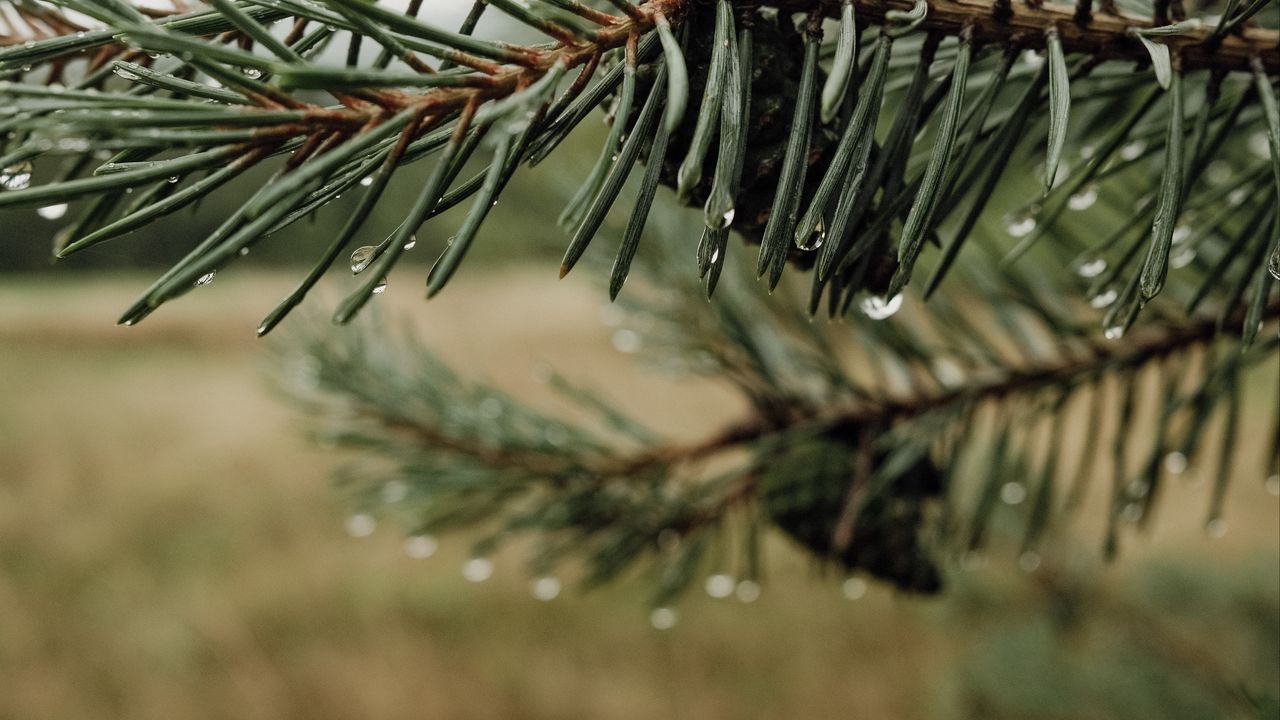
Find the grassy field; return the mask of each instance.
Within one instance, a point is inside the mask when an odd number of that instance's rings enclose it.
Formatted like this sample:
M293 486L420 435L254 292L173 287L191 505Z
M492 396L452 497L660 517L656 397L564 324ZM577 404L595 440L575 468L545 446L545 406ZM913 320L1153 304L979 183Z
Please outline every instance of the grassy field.
M357 541L342 529L350 510L327 477L338 458L305 445L295 418L271 395L261 372L268 356L251 329L293 278L266 274L224 278L132 329L115 328L113 319L146 279L3 279L0 293L0 720L451 718L1116 718L1247 717L1245 697L1280 697L1280 506L1255 477L1235 483L1226 537L1210 541L1199 530L1208 483L1179 486L1149 538L1129 544L1119 564L1100 567L1093 535L1066 542L1041 573L1025 576L1005 557L960 578L944 600L913 601L877 588L853 603L779 541L771 547L767 591L755 604L712 600L699 592L680 606L680 623L664 633L648 626L642 593L627 584L584 596L570 591L547 604L533 599L518 557L499 557L493 580L471 585L458 574L467 545L447 540L429 560L406 557L398 528L384 527ZM609 331L597 320L598 290L519 273L478 284L465 278L425 309L416 303L417 287L391 288L381 303L408 308L441 354L517 393L538 396L531 370L540 359L585 378L627 377L625 406L677 434L706 432L735 410L733 397L718 388L675 384L640 372L609 347ZM1260 456L1269 440L1255 430L1241 451Z

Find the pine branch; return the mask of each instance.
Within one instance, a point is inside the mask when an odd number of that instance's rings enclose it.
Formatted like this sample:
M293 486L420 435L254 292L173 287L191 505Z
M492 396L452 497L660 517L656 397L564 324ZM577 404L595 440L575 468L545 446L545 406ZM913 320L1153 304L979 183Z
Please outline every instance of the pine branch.
M104 30L69 21L44 21L41 31L60 34L0 50L0 68L23 78L47 66L44 82L57 82L68 60L96 48L98 54L74 89L21 82L0 87L16 106L7 123L0 206L55 204L94 197L94 205L65 234L56 252L64 257L124 234L201 198L254 164L288 155L276 177L127 310L121 321L130 325L234 261L261 239L314 212L379 168L380 181L364 192L362 216L372 211L392 174L405 164L439 152L441 183L409 211L396 234L364 253L378 274L342 303L334 318L344 323L378 291L421 222L475 195L463 233L428 280L428 296L441 291L476 238L491 206L521 162L545 158L586 114L622 85L625 102L601 159L564 217L574 234L562 273L584 253L618 196L631 163L656 141L656 124L685 161L679 179L659 167L656 178L680 186L680 196L708 205L698 264L709 294L716 288L730 224L748 239L767 231L760 264L775 285L788 262L804 268L823 244L811 304L847 309L855 292L878 291L886 304L908 282L927 239L949 230L948 216L969 204L969 212L930 283L935 288L1001 178L1015 166L1010 146L1044 112L1042 82L1012 69L1017 50L1047 48L1049 132L1043 222L1013 253L1018 256L1050 229L1071 195L1119 170L1102 167L1125 141L1147 134L1137 111L1088 163L1055 187L1055 171L1080 118L1080 107L1108 99L1097 87L1146 82L1128 72L1108 72L1114 61L1150 61L1172 98L1186 98L1184 76L1209 67L1212 100L1228 75L1252 74L1254 85L1211 141L1200 145L1219 112L1208 102L1196 124L1197 145L1184 170L1202 168L1228 134L1260 125L1279 144L1273 86L1278 64L1275 31L1249 24L1266 0L1233 11L1212 29L1194 19L1163 26L1169 9L1155 6L1151 18L1054 5L968 5L951 2L794 4L779 9L810 11L804 41L782 20L760 22L756 8L721 3L714 19L685 0L649 0L612 15L565 0L530 9L504 0L495 9L553 39L547 46L514 45L470 36L473 21L453 32L365 0L219 1L212 10L145 16L124 2L90 5L64 0L63 6L89 13ZM1184 99L1168 115L1163 189L1139 293L1127 293L1110 325L1124 329L1163 287L1174 226L1193 180L1179 165ZM867 93L909 88L887 144L872 156L880 103L841 90L867 79L849 51L828 77L817 63L820 15L840 16L843 38L856 36L856 21L879 26L883 58ZM754 59L757 40L768 57L785 58L807 42L814 61L798 87L756 88L788 61L745 83L724 83L730 58ZM29 187L33 159L96 149L121 152L93 176L77 177L83 167L39 187ZM350 51L366 38L384 48L373 66L327 67L313 57L337 32L350 34ZM260 326L265 334L297 304L352 237L350 224L299 287ZM657 67L664 90L650 92L654 113L663 104L664 122L632 125L637 77L651 84ZM483 137L499 148L487 172L449 188ZM917 48L954 68L942 84L928 89L927 64L890 60L893 44L905 59ZM778 106L795 108L787 157L771 157L770 136ZM690 90L716 100L728 89L729 103L702 102L691 139L681 123ZM1024 91L1015 113L991 113L1005 82ZM701 160L721 132L724 138L713 178L700 177ZM979 97L985 108L965 107L964 85L992 83L1000 84ZM323 107L298 95L305 88L325 89L340 105ZM626 49L627 62L594 79L604 55ZM933 118L943 131L928 153L916 152ZM991 74L982 46L1000 46L1003 70ZM842 127L844 140L834 145L820 124L823 117ZM109 85L106 61L117 75L138 84L122 92ZM582 67L574 83L554 100L561 74ZM894 260L889 236L902 218L907 223ZM282 41L270 32L272 24L291 18L294 25ZM150 186L139 201L123 207L122 192ZM189 79L200 74L227 87L207 90ZM981 176L984 188L968 201L962 190ZM683 25L694 40L682 48L672 30ZM182 187L170 195L157 183L174 176ZM821 113L794 98L825 98ZM614 293L626 278L626 262L615 268ZM704 28L727 41L703 46ZM188 175L211 171L211 178L187 184ZM933 158L922 173L915 159L923 153ZM837 114L833 98L846 98L847 111ZM961 54L941 41L961 37ZM232 159L233 173L213 172ZM434 68L418 55L441 59ZM1069 74L1066 56L1079 56ZM950 163L953 145L963 161ZM946 84L957 86L945 104ZM166 157L175 146L191 150Z

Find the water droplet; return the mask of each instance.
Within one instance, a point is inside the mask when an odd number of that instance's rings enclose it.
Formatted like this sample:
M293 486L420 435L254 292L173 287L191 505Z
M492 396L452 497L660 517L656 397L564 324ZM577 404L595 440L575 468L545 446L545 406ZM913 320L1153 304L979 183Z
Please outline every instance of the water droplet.
M1093 157L1096 153L1096 146L1087 144L1082 146L1079 153L1081 158L1087 160Z
M1214 518L1206 524L1205 530L1208 535L1213 538L1221 538L1226 534L1228 527L1225 521L1220 518Z
M903 295L900 293L891 298L887 299L877 295L869 295L861 300L859 309L869 318L875 320L884 320L895 314L901 307L903 303Z
M531 585L531 594L537 599L543 601L550 601L556 598L561 592L561 584L559 580L552 576L544 576L534 580Z
M1122 146L1119 152L1122 159L1127 160L1134 160L1141 156L1147 149L1147 143L1142 140L1135 140Z
M1170 266L1175 269L1185 268L1193 262L1197 256L1197 252L1195 248L1189 247L1185 247L1172 254L1169 259Z
M704 585L706 593L713 598L721 599L726 598L733 594L736 584L734 578L729 575L721 573L717 573L707 577Z
M388 279L384 277L374 286L371 292L375 295L383 294L387 289L388 284L387 280Z
M1171 234L1171 240L1172 244L1177 245L1186 241L1190 236L1192 232L1192 227L1188 224L1181 224L1176 226Z
M167 182L171 184L177 184L181 179L181 177L177 175L174 175L167 178Z
M1082 211L1087 209L1094 205L1098 198L1098 187L1094 184L1089 184L1073 195L1068 200L1068 207L1073 210Z
M374 517L365 513L358 513L349 517L346 522L346 530L349 535L355 538L363 538L372 535L376 528L377 523Z
M543 432L543 439L549 445L557 447L563 445L568 439L568 433L561 427L554 425L548 425Z
M1018 561L1019 568L1028 573L1034 572L1041 565L1041 556L1037 552L1028 550L1020 554Z
M404 551L408 557L415 559L425 559L435 554L438 548L438 542L435 537L428 535L416 535L406 538L403 545Z
M1250 152L1259 158L1270 158L1270 146L1267 134L1260 130L1251 134L1248 139L1247 145Z
M673 628L678 620L676 611L667 607L659 607L651 611L649 621L653 628L660 630L667 630Z
M1021 56L1021 62L1031 68L1038 68L1044 64L1045 58L1039 51L1032 49L1026 49Z
M359 182L360 185L366 187L370 186L373 182L373 178L370 174L370 176L366 176L362 178Z
M1020 504L1025 500L1027 493L1025 486L1018 482L1007 482L1001 487L1000 496L1002 501L1009 505L1016 505Z
M250 67L246 67L242 69L242 73L247 77L251 79L259 79L262 75L262 71L257 68Z
M1106 259L1101 257L1085 258L1076 264L1076 273L1083 278L1095 278L1102 274L1108 267L1108 263Z
M642 345L642 339L640 335L634 331L625 328L615 331L611 339L612 345L617 351L628 354L632 354L638 352Z
M355 275L359 274L367 268L374 258L376 247L371 245L360 247L353 251L350 257L350 262L351 272Z
M385 483L382 488L382 499L385 504L395 504L403 501L408 495L410 490L409 486L404 480L394 479Z
M29 187L33 168L31 161L22 161L0 170L0 189L19 190Z
M955 361L950 358L944 357L938 357L931 363L933 375L944 387L954 387L962 384L966 377L964 369Z
M250 254L250 248L246 246L247 247L241 247L238 251L238 255L242 257Z
M720 255L720 248L718 247L713 250L711 256L709 260L710 264L714 265L719 259Z
M750 580L741 580L738 584L735 590L736 597L740 602L747 603L755 602L761 596L761 586L757 582Z
M199 277L194 283L196 287L205 286L211 283L214 279L216 275L216 271L211 271Z
M138 75L132 71L126 68L117 66L113 70L114 74L128 81L136 81L140 79Z
M814 251L821 247L825 240L826 236L826 229L825 222L820 218L818 223L806 236L802 236L802 232L798 230L794 240L796 247L805 251Z
M480 416L491 421L498 418L503 414L503 406L501 401L494 397L486 397L478 404L477 409Z
M403 250L410 250L415 247L417 242L416 235L412 235L407 242L403 245Z
M1238 206L1244 203L1248 197L1249 193L1248 189L1241 187L1233 190L1228 194L1227 199L1228 204L1232 206Z
M1268 493L1274 496L1280 496L1280 474L1274 474L1267 478L1264 483L1265 488Z
M1023 237L1028 235L1035 230L1037 223L1035 218L1030 214L1016 216L1010 216L1006 218L1005 223L1006 230L1009 235L1013 237Z
M50 205L42 207L37 210L37 214L42 218L49 220L55 220L59 219L65 215L68 209L68 203L57 203L59 204Z
M1104 337L1109 340L1117 340L1123 337L1125 333L1125 329L1123 325L1113 325L1108 327L1104 331Z
M1268 262L1268 271L1276 280L1280 280L1280 249L1272 254Z
M471 582L478 583L483 582L491 577L493 570L493 566L492 561L487 558L481 557L468 559L462 566L462 574L465 579Z
M845 597L850 600L858 600L865 596L868 586L865 580L859 577L849 577L842 583L842 592Z
M1118 297L1118 292L1114 287L1109 287L1089 298L1089 302L1092 307L1100 309L1108 307L1115 302Z
M1233 174L1231 165L1221 160L1214 160L1208 164L1205 169L1205 175L1209 182L1214 185L1219 185L1229 180Z
M1188 466L1188 459L1183 453L1176 451L1167 453L1163 460L1163 465L1166 472L1176 475L1184 473Z
M731 225L736 215L736 208L731 207L723 213L721 227L727 227Z

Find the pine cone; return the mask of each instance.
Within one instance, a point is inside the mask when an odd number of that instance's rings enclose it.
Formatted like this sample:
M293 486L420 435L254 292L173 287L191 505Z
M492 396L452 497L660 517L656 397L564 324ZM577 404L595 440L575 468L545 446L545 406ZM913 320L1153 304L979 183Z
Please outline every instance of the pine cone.
M942 580L937 563L926 543L931 504L941 496L944 488L943 474L925 457L875 494L868 497L857 516L849 540L837 548L837 535L850 498L861 438L866 429L841 427L816 438L808 438L786 447L771 459L763 479L762 502L773 522L804 547L849 569L861 569L904 590L932 595L942 589ZM886 460L883 452L875 451L871 475Z

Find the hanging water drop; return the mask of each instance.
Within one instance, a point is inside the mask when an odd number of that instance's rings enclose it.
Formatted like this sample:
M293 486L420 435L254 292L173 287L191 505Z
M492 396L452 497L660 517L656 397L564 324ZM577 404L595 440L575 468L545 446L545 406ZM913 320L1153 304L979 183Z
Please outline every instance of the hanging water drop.
M1006 218L1005 223L1006 230L1009 235L1016 238L1026 236L1036 229L1037 223L1034 217L1029 213L1018 216L1010 216Z
M1104 337L1109 340L1117 340L1123 337L1125 330L1124 326L1118 324L1107 327L1104 331Z
M242 73L249 79L258 79L262 76L262 72L260 69L251 67L246 67L242 69Z
M875 320L884 320L895 314L901 307L903 303L903 295L900 293L888 299L877 295L869 295L861 300L860 309L868 318Z
M826 236L826 228L824 220L819 219L818 223L806 236L802 236L802 231L798 229L794 241L797 248L804 251L814 251L820 248L825 240Z
M1092 296L1089 300L1091 306L1099 309L1108 307L1115 302L1118 297L1118 293L1115 288L1109 287Z
M1175 475L1182 474L1188 468L1188 459L1182 452L1172 451L1165 455L1163 462L1164 469L1169 473Z
M704 585L706 593L713 598L721 599L726 598L733 594L736 583L732 576L721 573L717 573L707 577Z
M752 580L741 580L738 584L735 590L735 595L740 602L747 603L755 602L761 596L761 586L756 582Z
M65 215L68 209L68 203L57 203L59 204L50 205L42 207L37 210L37 214L42 218L48 220L55 220L59 219Z
M373 260L376 250L375 246L370 245L360 247L353 251L350 257L350 262L351 272L355 275L359 274L367 268Z
M194 284L197 287L209 285L214 279L217 271L211 271L199 277Z
M376 284L372 290L372 294L376 295L385 293L387 288L388 284L387 278L384 277Z
M137 74L123 67L118 67L118 66L113 69L114 74L128 81L137 81L140 79Z
M373 182L373 177L370 175L362 178L359 182L360 186L366 187L370 186Z
M675 610L665 607L654 608L650 614L650 623L655 629L662 630L667 630L672 628L677 623L678 617Z
M1082 211L1087 209L1094 205L1098 197L1098 187L1094 184L1089 184L1076 193L1070 196L1068 200L1068 207L1073 210Z
M537 599L545 602L553 600L560 594L561 588L561 584L559 580L552 576L546 576L535 579L531 585L531 594Z
M1000 494L1001 500L1008 505L1016 505L1020 504L1025 500L1027 493L1025 486L1018 482L1007 482L1001 487Z
M1191 264L1197 256L1197 252L1195 248L1189 247L1180 249L1169 257L1169 262L1170 266L1175 269L1179 269L1184 268Z
M1018 559L1018 567L1025 572L1030 573L1038 569L1041 563L1041 556L1035 551L1028 550L1021 553Z
M403 250L409 250L413 249L416 245L417 240L416 235L412 235L409 239L403 246Z
M1241 187L1233 190L1228 194L1227 199L1228 204L1232 206L1238 206L1244 203L1247 198L1248 198L1249 192L1246 188Z
M1256 157L1266 159L1270 158L1270 146L1267 134L1260 130L1253 133L1249 136L1247 144L1248 148Z
M407 556L414 559L425 559L435 554L438 548L438 542L432 535L417 535L407 538L404 542L404 551Z
M859 577L849 577L842 583L842 592L845 597L850 600L859 600L867 593L868 586L865 580Z
M1147 143L1142 140L1136 140L1122 146L1119 153L1122 159L1127 160L1134 160L1141 156L1147 149Z
M491 577L493 570L493 566L492 561L487 558L481 557L476 557L466 561L462 568L463 577L470 582L478 583L483 582Z
M1076 266L1076 273L1083 278L1093 278L1097 277L1108 268L1108 264L1105 258L1099 257L1082 259Z
M177 175L174 175L167 178L167 182L171 184L177 184L181 179L181 177Z
M0 189L13 190L21 190L29 187L33 168L31 161L22 161L0 170Z
M627 354L634 354L640 350L642 343L642 339L640 335L632 330L623 328L616 331L613 335L611 339L612 344L617 351Z
M363 538L372 535L376 528L377 523L374 517L365 513L358 513L349 517L346 522L346 530L349 535L354 538Z

